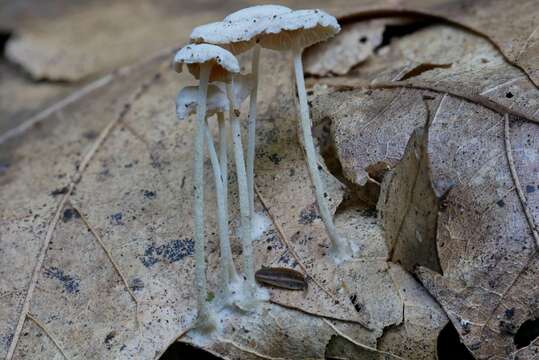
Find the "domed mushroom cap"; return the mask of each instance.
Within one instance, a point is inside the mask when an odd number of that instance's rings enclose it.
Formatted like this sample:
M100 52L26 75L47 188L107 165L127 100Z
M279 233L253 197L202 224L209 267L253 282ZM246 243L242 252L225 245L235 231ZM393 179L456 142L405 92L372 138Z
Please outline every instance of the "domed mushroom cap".
M229 15L222 21L199 26L194 28L190 36L191 43L208 43L218 45L230 51L235 54L239 54L248 50L257 43L257 37L265 31L271 21L277 18L279 15L292 12L292 10L286 7L277 5L260 5L246 8L235 12Z
M226 22L232 21L233 22L244 20L260 19L267 18L272 18L279 15L292 12L290 8L280 5L257 5L245 8L232 13L226 16L223 21Z
M179 91L176 97L176 114L178 119L181 120L192 114L196 113L198 100L198 86L186 86ZM225 86L221 83L208 85L207 96L207 117L213 116L215 113L224 112L228 112L229 108L229 102L226 93ZM233 76L234 80L234 95L237 106L241 105L249 95L254 84L254 79L251 74L245 75L238 74Z
M261 45L266 48L277 50L301 49L326 40L338 33L341 29L335 17L319 9L313 10L299 10L277 16L275 20L270 23L261 39Z
M200 64L208 63L212 65L210 76L210 81L227 81L231 73L239 73L240 69L239 62L232 53L216 45L204 44L191 44L184 47L177 52L174 59L174 67L175 71L181 73L183 69L183 64L187 65L189 72L199 80L200 68Z

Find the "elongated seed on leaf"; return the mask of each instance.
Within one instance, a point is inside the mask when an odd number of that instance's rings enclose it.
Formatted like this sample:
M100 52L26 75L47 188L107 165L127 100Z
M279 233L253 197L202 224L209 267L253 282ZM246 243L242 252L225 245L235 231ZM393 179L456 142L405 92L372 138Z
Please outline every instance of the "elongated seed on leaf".
M258 270L255 274L255 278L258 282L262 284L291 290L303 290L307 288L307 283L304 275L297 271L291 269L285 268L269 268L265 267Z

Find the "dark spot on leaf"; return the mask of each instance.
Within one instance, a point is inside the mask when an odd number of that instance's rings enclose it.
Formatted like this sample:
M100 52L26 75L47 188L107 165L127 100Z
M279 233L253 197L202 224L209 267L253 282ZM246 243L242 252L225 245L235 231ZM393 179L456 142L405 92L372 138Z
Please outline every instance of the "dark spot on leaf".
M512 319L513 315L514 317L514 313L515 309L513 308L509 308L511 309L506 309L505 312L505 317L508 319Z
M278 154L274 153L268 157L275 165L279 165L280 161L282 160L281 158Z
M154 191L147 190L143 190L143 194L146 199L152 199L156 198L156 192Z
M511 99L509 98L513 98L514 95L510 92L507 92L505 95L505 97Z
M71 208L68 208L64 210L62 218L63 222L65 223L69 221L74 218L80 218L80 214L75 210Z
M142 290L144 287L144 282L139 278L134 278L131 282L130 288L132 289L130 290L137 291Z
M91 130L84 133L83 132L83 137L89 140L93 140L97 138L98 134L96 131L92 130Z
M311 224L313 221L319 217L315 204L311 204L310 206L301 210L300 215L299 223L303 225Z
M504 201L502 200L500 200L495 203L500 207L504 207L505 205Z
M64 187L56 189L52 191L51 191L50 195L52 196L56 196L66 194L68 192L68 188L69 187L65 186Z
M58 280L63 284L65 291L71 294L78 293L80 285L79 281L76 277L69 275L65 274L64 271L56 267L44 268L44 275L50 278Z
M150 267L158 262L163 261L170 263L182 260L184 257L193 255L194 249L194 241L191 239L179 239L175 240L171 240L164 244L156 247L154 243L146 248L144 254L140 259L144 266Z
M123 214L120 212L113 214L110 217L110 223L113 225L124 225L123 220L122 222Z
M361 305L363 304L359 303L358 298L356 294L353 294L350 296L350 300L356 311L359 312L361 311L363 306Z
M363 36L359 38L359 43L364 44L368 41L368 37L364 36Z
M526 188L526 192L528 193L532 193L536 191L536 190L535 186L531 185L527 185Z
M112 341L116 335L117 334L116 331L111 331L111 332L107 334L104 340L104 343L107 349L107 350L111 350L112 346Z

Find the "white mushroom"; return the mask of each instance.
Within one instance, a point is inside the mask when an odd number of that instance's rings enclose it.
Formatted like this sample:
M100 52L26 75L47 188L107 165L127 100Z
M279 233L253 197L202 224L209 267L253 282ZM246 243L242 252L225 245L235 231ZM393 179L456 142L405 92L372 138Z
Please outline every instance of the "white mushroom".
M227 170L227 137L224 113L229 110L229 102L227 96L220 86L209 84L207 94L206 119L217 113L219 129L219 156L216 152L212 136L206 124L206 134L211 163L214 175L217 198L217 206L220 249L220 263L223 283L222 292L226 302L228 302L235 282L239 280L233 261L229 238L228 215L228 194L227 185L228 181ZM187 86L180 90L176 98L176 109L177 117L181 120L196 112L198 90L198 86ZM252 75L233 75L236 80L235 93L235 102L240 105L249 95L252 84Z
M338 234L326 201L327 194L318 169L317 160L311 129L311 123L304 82L303 68L301 55L304 48L328 39L341 30L336 18L320 10L299 10L277 16L268 26L265 31L265 35L260 37L261 46L276 50L284 51L291 50L293 54L294 69L299 102L301 123L308 168L315 190L315 194L322 219L332 243L332 252L338 262L350 257L350 244Z
M217 113L220 139L219 148L219 156L217 155L211 134L206 123L205 128L209 151L214 177L217 199L218 228L220 248L220 263L222 278L222 291L225 298L229 297L232 283L238 280L238 276L233 261L229 238L228 215L227 187L226 186L225 179L227 183L227 162L226 129L224 114L229 109L228 100L224 92L218 87L214 85L209 85L207 93L207 112L206 119ZM178 94L176 100L176 111L178 119L183 119L196 112L198 92L198 87L194 86L186 86Z
M203 44L199 45L188 45L178 51L174 59L174 67L176 71L181 72L184 63L188 66L190 72L199 79L198 95L197 96L196 127L194 143L194 169L193 173L194 201L193 209L194 214L195 266L195 286L197 290L198 320L198 327L204 330L212 330L215 326L215 322L206 301L208 295L206 282L204 248L205 239L204 232L204 195L203 191L204 185L203 171L204 149L204 133L206 113L206 102L208 82L210 79L219 80L227 80L230 73L238 73L240 69L236 58L229 52L219 47L212 45Z
M229 50L235 54L238 54L253 48L251 71L254 77L254 86L250 95L250 99L248 123L247 166L246 164L247 180L249 192L249 206L251 219L254 219L254 168L256 125L256 111L259 65L260 51L259 38L274 19L279 15L290 13L292 10L284 6L276 5L257 5L237 11L225 17L222 22L216 22L196 27L192 32L190 37L192 42L199 43L203 42L215 44L223 47Z

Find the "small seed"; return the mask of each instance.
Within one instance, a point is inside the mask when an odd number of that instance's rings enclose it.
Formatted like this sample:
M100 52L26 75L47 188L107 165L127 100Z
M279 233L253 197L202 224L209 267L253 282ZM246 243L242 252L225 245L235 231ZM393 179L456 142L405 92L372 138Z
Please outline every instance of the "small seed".
M287 268L272 268L264 267L258 270L255 274L256 280L263 285L267 285L280 288L291 290L305 290L307 287L307 282L305 276L301 273L295 270Z

